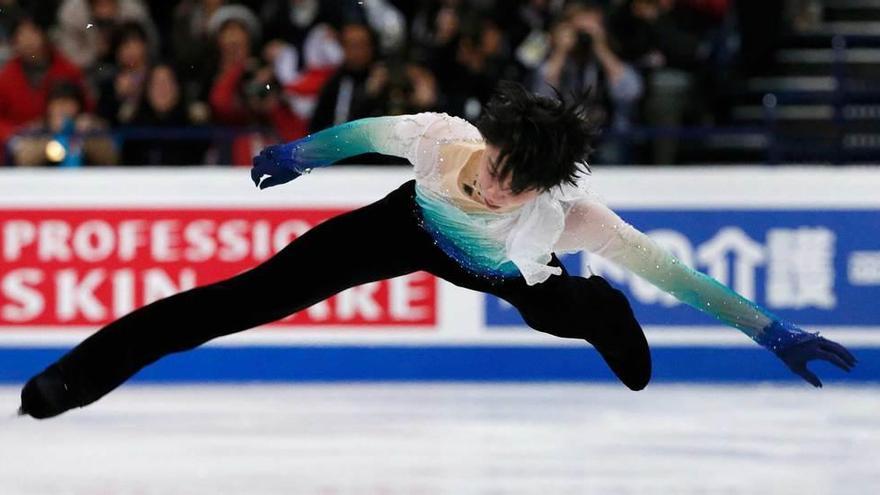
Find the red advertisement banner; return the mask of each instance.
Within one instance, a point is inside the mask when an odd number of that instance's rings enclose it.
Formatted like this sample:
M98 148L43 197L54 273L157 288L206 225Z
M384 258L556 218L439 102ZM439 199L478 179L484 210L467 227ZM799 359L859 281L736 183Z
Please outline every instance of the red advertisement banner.
M0 327L33 326L96 325L106 323L140 306L177 292L225 278L250 268L266 259L315 225L343 211L335 209L187 209L82 209L0 210ZM350 289L282 321L291 325L350 325L357 326L434 325L436 321L436 278L426 273L420 272L391 280L372 283Z

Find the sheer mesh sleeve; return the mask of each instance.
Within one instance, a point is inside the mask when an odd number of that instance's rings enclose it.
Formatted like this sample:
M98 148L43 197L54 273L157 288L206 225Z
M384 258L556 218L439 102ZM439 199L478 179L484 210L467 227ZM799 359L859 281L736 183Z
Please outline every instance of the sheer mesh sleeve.
M417 177L430 175L436 167L438 149L441 142L457 139L479 137L478 131L465 120L438 113L419 113L421 114L364 118L323 130L291 143L294 160L303 169L325 167L343 158L369 152L374 152L407 158L414 166Z
M556 246L557 251L587 250L620 265L685 303L739 329L760 344L772 349L768 329L779 319L768 311L738 294L716 280L685 265L658 245L653 240L624 221L606 206L596 200L590 199L576 203L567 214L565 229Z

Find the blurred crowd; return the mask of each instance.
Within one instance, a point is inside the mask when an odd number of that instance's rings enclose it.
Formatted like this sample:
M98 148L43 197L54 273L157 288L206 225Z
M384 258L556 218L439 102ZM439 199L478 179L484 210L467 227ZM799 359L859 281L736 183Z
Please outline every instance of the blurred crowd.
M737 9L749 10L754 2L726 0L275 0L258 1L190 0L151 2L139 0L0 0L0 138L4 164L77 166L90 164L159 165L218 163L246 164L266 143L291 140L333 125L368 116L438 111L476 119L500 79L516 79L538 93L571 98L590 89L591 114L611 137L636 125L668 126L709 123L720 114L711 107L712 93L739 70L729 49L731 28L742 34L741 47L757 57L747 67L760 67L761 41L744 37L755 26L730 26ZM629 150L609 139L596 156L598 162L623 163L633 159Z

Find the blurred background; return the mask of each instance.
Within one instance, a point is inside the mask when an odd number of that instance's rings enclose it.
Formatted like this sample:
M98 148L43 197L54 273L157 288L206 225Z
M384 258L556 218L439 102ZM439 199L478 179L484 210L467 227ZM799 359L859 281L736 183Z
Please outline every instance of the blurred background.
M3 0L0 15L0 137L5 165L117 165L248 164L252 154L267 143L291 140L338 123L366 116L438 111L476 120L498 79L518 80L538 93L552 94L555 87L566 97L592 86L593 116L604 128L603 142L593 160L597 164L850 163L876 160L880 154L876 122L880 97L874 83L880 78L880 5L870 0L772 0L757 2L726 0L412 0L283 0L232 2L217 0L146 2L141 0ZM45 144L75 140L73 154Z
M807 495L880 493L880 304L880 0L279 0L228 2L220 0L0 0L0 493L13 495L132 494L498 495L502 494L731 495L760 493ZM261 148L361 117L437 111L475 120L500 79L516 80L538 93L568 98L591 87L590 115L603 129L591 164L597 197L678 257L778 315L848 346L861 362L849 375L823 362L810 365L827 386L814 391L765 349L604 259L581 252L562 259L572 274L603 276L626 293L652 347L653 379L647 390L634 394L620 385L591 346L531 331L506 302L453 286L423 272L353 288L278 322L162 359L98 403L46 422L14 417L22 384L96 329L145 303L241 272L261 262L321 221L380 198L413 175L405 160L364 154L281 187L260 191L251 184L247 167ZM346 239L356 257L359 239Z

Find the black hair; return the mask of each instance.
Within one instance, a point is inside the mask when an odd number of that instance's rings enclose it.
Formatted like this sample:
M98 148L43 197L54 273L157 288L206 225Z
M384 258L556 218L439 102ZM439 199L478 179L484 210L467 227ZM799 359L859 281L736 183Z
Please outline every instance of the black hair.
M47 101L51 101L57 99L72 99L76 101L81 110L84 109L85 103L85 96L82 87L74 81L69 79L61 79L56 81L51 85L47 95Z
M338 31L340 36L341 36L343 30L348 27L355 27L360 28L367 32L372 48L377 55L380 48L380 40L379 33L370 25L368 23L357 20L348 20L340 24Z
M575 184L579 175L591 171L585 162L593 149L592 144L598 133L597 126L587 119L585 114L589 92L574 96L571 102L566 102L557 90L555 99L531 93L519 83L502 80L475 125L487 143L499 147L499 154L492 173L502 181L510 177L510 189L515 194L534 189L545 191L564 183Z
M114 29L113 36L113 43L115 48L129 40L135 39L141 41L146 45L149 46L149 37L145 28L140 22L131 20L132 21L126 21L120 24Z
M11 38L15 36L19 28L25 25L32 25L38 29L42 34L43 38L47 38L47 27L31 14L23 10L19 9L18 10L14 10L8 14L9 21L9 37Z

